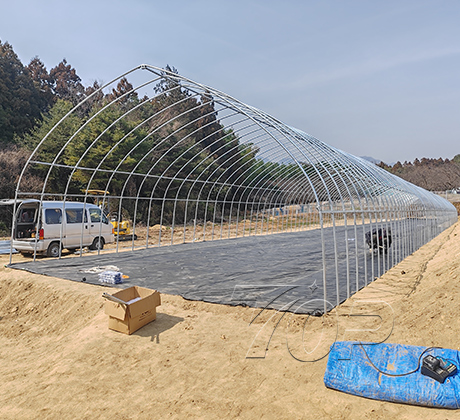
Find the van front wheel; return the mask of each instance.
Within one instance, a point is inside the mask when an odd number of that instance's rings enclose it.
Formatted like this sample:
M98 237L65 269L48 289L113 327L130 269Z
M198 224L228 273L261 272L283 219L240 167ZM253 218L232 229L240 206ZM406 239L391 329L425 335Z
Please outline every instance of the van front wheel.
M61 250L60 243L58 242L52 242L49 246L47 250L47 256L52 257L59 257L60 251Z
M104 239L100 237L98 237L94 239L93 242L89 248L91 249L89 250L102 250L104 246Z

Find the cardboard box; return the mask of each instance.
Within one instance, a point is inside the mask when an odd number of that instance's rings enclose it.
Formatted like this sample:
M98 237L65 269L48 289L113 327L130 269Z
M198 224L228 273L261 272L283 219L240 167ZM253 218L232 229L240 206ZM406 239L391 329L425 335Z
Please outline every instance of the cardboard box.
M134 286L115 293L111 295L127 303L126 304L118 303L108 300L105 303L105 312L109 317L109 328L127 334L131 334L150 322L156 319L156 307L161 305L160 293L157 291L137 286Z

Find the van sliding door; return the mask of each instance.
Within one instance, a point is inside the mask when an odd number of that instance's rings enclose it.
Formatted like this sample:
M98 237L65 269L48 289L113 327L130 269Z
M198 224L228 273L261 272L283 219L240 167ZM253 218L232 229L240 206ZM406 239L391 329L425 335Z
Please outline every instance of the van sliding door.
M89 232L88 223L88 219L85 211L84 214L83 208L66 208L65 212L66 214L66 237L64 241L64 248L80 248L80 246L87 246L91 244L91 240Z

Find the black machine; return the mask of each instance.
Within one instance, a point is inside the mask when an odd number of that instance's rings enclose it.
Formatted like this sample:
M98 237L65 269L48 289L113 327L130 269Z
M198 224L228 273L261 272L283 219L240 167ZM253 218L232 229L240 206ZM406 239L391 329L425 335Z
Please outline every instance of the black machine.
M421 371L422 375L428 376L432 378L441 383L443 383L447 377L452 375L456 373L457 367L452 363L440 357L436 357L431 355L428 355L424 357L422 364Z
M367 245L372 249L378 249L379 251L388 250L392 243L392 237L390 228L375 228L371 231L366 232L365 236Z

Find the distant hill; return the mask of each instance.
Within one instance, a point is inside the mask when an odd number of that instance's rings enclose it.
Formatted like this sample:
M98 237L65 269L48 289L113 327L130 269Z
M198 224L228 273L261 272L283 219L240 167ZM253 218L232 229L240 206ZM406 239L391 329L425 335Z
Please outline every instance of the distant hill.
M393 165L388 165L382 162L378 163L377 165L390 172L418 186L431 191L437 191L456 190L460 189L460 155L456 155L452 160L439 158L437 159L428 158L416 159L412 162L398 162Z

